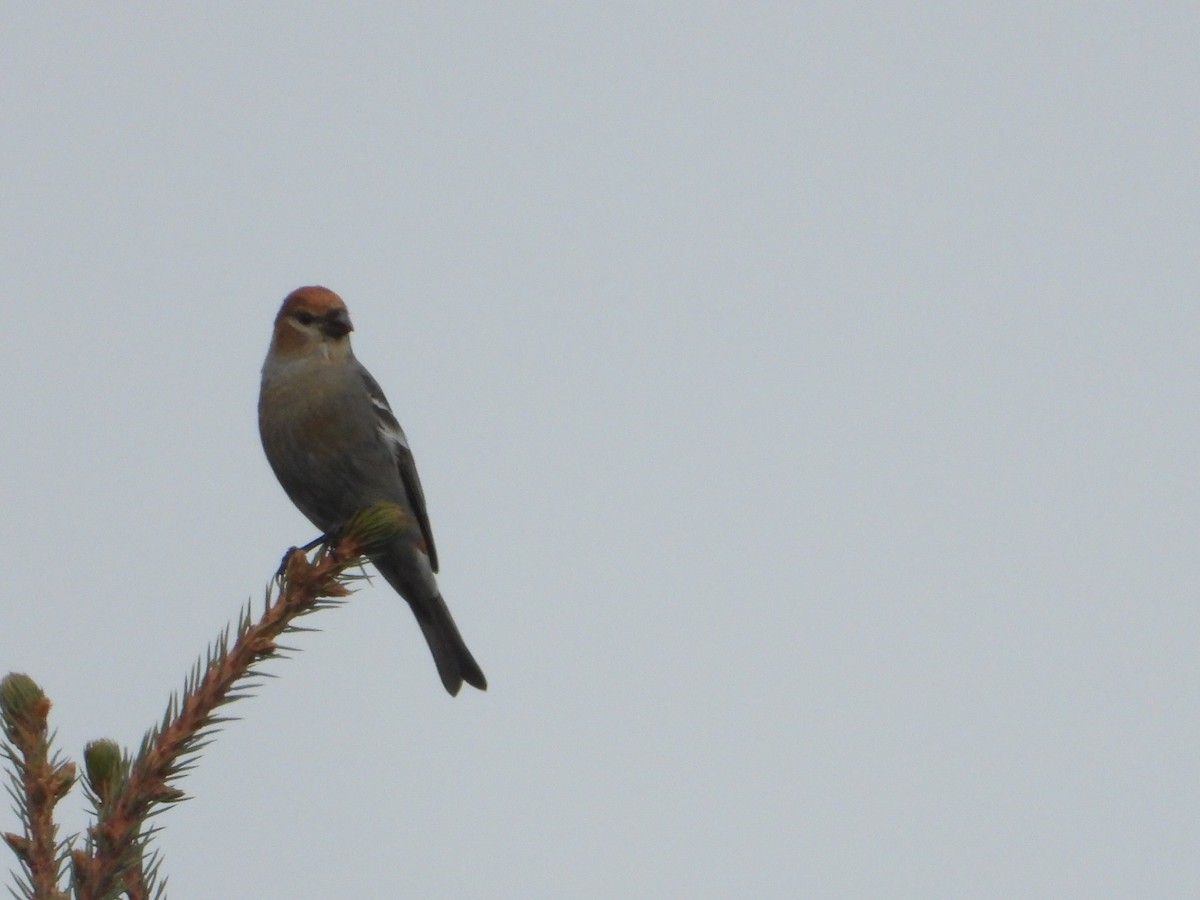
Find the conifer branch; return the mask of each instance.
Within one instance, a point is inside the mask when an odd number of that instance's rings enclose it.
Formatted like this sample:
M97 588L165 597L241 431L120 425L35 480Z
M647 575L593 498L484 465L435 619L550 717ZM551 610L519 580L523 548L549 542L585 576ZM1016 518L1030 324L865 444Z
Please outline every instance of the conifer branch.
M51 751L52 737L48 730L48 718L51 702L32 679L20 673L11 673L0 682L0 718L6 739L3 752L11 765L9 792L22 823L24 835L6 833L2 836L21 862L23 878L19 886L26 897L50 900L66 900L66 895L59 891L60 876L65 862L65 849L57 840L57 827L53 820L53 807L69 792L75 781L75 766Z
M52 808L75 784L75 765L51 754L46 720L51 703L29 677L13 673L0 682L0 711L8 742L3 749L12 766L10 792L24 827L24 835L4 834L4 839L22 862L26 882L20 887L31 900L67 900L57 887L69 857L74 900L160 900L165 894L165 879L159 880L160 857L147 846L158 828L146 826L148 819L187 797L175 784L197 763L197 757L228 718L217 714L220 707L245 696L257 678L269 675L257 669L261 662L286 655L290 650L276 642L284 633L309 630L294 624L299 617L336 604L352 592L347 584L362 577L345 571L395 539L397 531L408 524L405 512L394 504L382 503L362 511L334 538L321 542L311 559L300 549L289 550L267 591L262 615L256 622L248 605L232 630L228 628L192 669L181 694L172 696L161 724L147 733L133 758L111 740L92 741L85 750L86 791L97 815L81 849L57 841Z
M151 887L141 875L141 859L145 848L144 821L163 807L186 798L174 785L195 763L196 757L227 718L216 715L218 708L245 695L241 683L257 674L254 666L283 653L276 640L292 628L292 621L350 594L344 571L358 562L364 548L364 535L351 527L335 545L321 545L311 563L301 550L293 549L286 555L274 582L276 597L257 622L251 622L249 609L241 616L232 645L227 631L208 652L205 664L197 663L182 695L172 698L161 726L147 733L118 790L97 808L97 823L88 830L90 853L76 856L76 880L79 900L107 900L118 886L131 897L148 897ZM93 792L103 801L104 793L93 784Z

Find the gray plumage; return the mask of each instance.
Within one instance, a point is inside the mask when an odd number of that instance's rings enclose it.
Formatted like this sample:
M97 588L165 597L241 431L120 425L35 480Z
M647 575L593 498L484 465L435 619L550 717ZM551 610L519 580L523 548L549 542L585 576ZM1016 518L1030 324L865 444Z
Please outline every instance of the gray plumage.
M322 288L302 288L288 296L278 316L272 346L263 367L259 407L259 427L265 454L282 487L299 510L323 533L332 534L362 508L385 501L397 504L408 514L409 524L392 546L371 560L387 582L409 603L427 642L446 690L454 696L464 682L486 690L485 677L464 642L439 591L435 576L439 565L423 492L409 444L379 385L353 355L349 341L350 322L340 298Z

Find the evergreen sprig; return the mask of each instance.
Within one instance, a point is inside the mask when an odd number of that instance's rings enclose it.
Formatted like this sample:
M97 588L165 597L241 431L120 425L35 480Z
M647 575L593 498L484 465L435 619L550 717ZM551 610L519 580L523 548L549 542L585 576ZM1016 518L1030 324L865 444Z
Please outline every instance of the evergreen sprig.
M21 822L23 834L4 833L4 840L17 856L22 868L14 896L50 900L67 900L58 888L66 860L67 844L57 840L58 827L53 820L53 807L69 792L75 781L76 767L52 749L53 736L48 729L48 718L51 702L34 680L21 673L11 673L0 682L0 714L5 740L2 752L10 764L8 792L14 803L14 810Z
M380 504L362 511L333 539L320 543L311 557L295 547L286 554L265 595L262 615L256 619L249 603L232 628L227 627L189 672L182 691L172 695L161 722L146 733L134 757L109 740L92 741L85 749L85 791L96 815L80 848L57 840L52 807L69 791L77 776L74 764L51 752L47 720L50 702L31 678L13 673L0 682L0 707L6 740L3 751L11 766L9 790L24 833L3 835L23 866L19 896L39 900L68 900L58 888L69 858L72 894L75 900L149 900L165 896L166 879L161 876L161 857L148 846L158 827L147 825L150 819L187 797L176 783L197 764L199 755L225 723L236 717L219 714L221 707L250 695L262 678L271 677L260 664L295 651L277 642L284 634L313 630L296 624L299 618L340 603L351 591L350 584L366 576L347 572L393 538L408 522L403 510L392 504Z

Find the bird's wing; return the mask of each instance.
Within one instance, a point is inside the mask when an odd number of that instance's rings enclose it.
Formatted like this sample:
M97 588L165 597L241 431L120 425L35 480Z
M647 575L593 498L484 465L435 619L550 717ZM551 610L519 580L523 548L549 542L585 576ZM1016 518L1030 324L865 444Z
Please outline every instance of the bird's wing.
M424 539L431 568L435 574L438 570L438 561L424 496L413 456L402 428L392 411L380 386L365 368L359 368L368 391L377 420L378 433L388 446L396 462L410 506L415 514Z

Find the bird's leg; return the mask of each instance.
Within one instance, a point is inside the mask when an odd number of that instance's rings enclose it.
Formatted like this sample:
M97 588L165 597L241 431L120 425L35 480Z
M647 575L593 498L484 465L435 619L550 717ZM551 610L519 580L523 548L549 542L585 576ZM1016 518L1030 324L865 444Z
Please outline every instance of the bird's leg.
M327 534L322 534L299 549L306 553L323 543L331 543L333 535Z
M327 543L331 540L331 536L323 534L319 536L302 547L298 548L294 547L288 549L283 556L279 566L275 574L275 578L281 578L285 573L289 558L297 549L306 554L319 545L323 543Z

